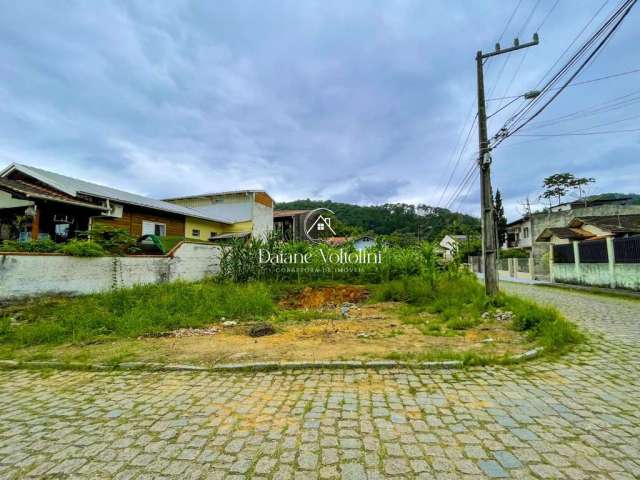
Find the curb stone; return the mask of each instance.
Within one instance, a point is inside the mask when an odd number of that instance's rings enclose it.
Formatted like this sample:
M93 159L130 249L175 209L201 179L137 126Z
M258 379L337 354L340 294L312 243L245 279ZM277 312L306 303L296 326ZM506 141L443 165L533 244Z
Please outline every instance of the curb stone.
M53 368L73 370L139 370L162 371L228 372L241 371L266 371L296 369L321 369L325 368L344 369L357 369L368 368L383 369L388 368L431 369L459 369L464 367L463 362L458 360L442 361L429 361L416 363L387 360L359 361L301 361L263 362L224 364L217 364L210 367L186 364L170 364L138 362L125 362L113 365L99 364L87 364L76 362L0 360L0 368L10 369L47 368ZM544 351L544 347L538 347L517 355L512 356L508 360L514 362L533 359L537 357Z

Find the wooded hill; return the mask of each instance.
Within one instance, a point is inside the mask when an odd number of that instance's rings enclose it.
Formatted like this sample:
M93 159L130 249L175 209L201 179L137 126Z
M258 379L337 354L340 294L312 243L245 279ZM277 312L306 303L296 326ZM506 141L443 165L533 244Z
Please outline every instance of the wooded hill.
M439 241L445 234L465 234L478 235L480 230L480 220L470 215L455 213L443 208L435 208L424 205L398 204L389 204L370 206L363 206L326 200L313 200L308 199L279 203L275 206L277 210L328 208L336 214L338 222L336 233L340 235L354 235L366 233L374 233L378 235L391 235Z

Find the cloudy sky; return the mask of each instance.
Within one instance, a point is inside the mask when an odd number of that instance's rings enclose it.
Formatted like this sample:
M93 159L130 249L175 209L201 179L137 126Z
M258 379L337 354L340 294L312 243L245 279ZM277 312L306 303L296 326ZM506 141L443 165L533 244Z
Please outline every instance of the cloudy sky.
M475 99L475 51L490 50L503 31L519 0L287 1L35 1L5 2L0 20L0 163L20 162L159 198L204 192L259 187L268 190L277 201L305 198L329 199L367 204L402 202L447 206L463 178L478 142L475 130L453 176L461 132L464 138ZM535 202L543 177L564 170L598 179L593 191L640 192L640 131L595 136L510 138L494 152L494 186L504 193L510 218L518 214L518 204L527 196ZM504 97L532 89L601 6L604 0L560 0L552 12L555 0L522 0L502 40L503 47L519 32L524 42L539 28L541 45L487 63L487 97ZM632 129L640 126L639 73L570 87L539 118L540 123L528 133ZM576 81L587 80L640 68L640 7L635 8L607 47ZM545 128L543 122L635 92L618 108L593 115L580 115ZM453 208L478 213L476 187L453 203ZM581 38L585 38L620 1L610 0ZM490 134L502 125L501 114L491 118ZM499 101L489 102L489 113L507 103Z

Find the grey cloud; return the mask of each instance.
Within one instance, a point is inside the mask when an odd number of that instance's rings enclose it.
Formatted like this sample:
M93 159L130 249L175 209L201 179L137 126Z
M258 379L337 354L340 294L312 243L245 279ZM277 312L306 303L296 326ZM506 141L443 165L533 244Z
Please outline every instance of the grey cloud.
M278 201L314 196L363 203L406 201L436 204L454 162L452 152L467 112L475 99L474 53L477 48L491 48L506 19L503 2L455 2L291 1L278 2L76 2L64 7L48 1L16 2L4 6L0 29L0 160L25 162L159 197L189 193L247 187L266 187ZM615 191L623 178L626 189L633 189L633 163L615 151L622 144L628 149L638 148L631 138L616 136L596 141L558 139L503 147L494 153L494 186L504 192L508 206L537 190L542 178L560 168L598 177L598 186ZM582 1L580 12L562 2L541 33L542 44L529 52L518 77L513 75L519 60L512 58L494 95L524 91L534 84L599 5L599 0ZM631 17L609 47L585 73L585 78L631 68L637 61L632 44L638 40L639 19ZM548 115L559 115L631 89L634 80L623 76L615 82L575 88L550 108ZM460 164L444 203L459 184L478 142L473 131L469 147ZM478 193L475 187L454 206L476 214ZM501 69L501 60L488 68L487 83L490 92ZM524 1L522 16L533 7L534 0ZM590 125L578 122L557 128L572 129ZM490 129L497 129L504 117L493 118ZM600 160L606 159L610 169L597 168ZM520 26L514 24L506 37L512 36ZM505 87L512 76L514 81L509 92Z

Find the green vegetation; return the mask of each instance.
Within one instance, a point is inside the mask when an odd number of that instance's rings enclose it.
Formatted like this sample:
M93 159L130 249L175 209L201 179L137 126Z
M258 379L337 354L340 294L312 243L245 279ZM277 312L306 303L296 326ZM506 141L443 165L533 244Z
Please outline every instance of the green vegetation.
M526 250L515 248L511 248L513 249L501 249L499 254L500 258L529 258L529 254Z
M49 239L42 239L40 240L33 240L21 242L12 240L4 240L0 249L3 252L19 252L42 253L52 253L57 251L59 245Z
M277 308L278 301L287 302L311 286L330 285L336 282L367 284L371 302L403 302L400 306L383 307L396 309L398 319L425 335L436 337L454 337L467 334L468 330L481 325L499 328L515 339L521 338L512 332L523 332L528 340L544 346L547 353L557 353L582 340L582 335L553 309L540 306L518 297L502 294L494 298L487 297L482 286L473 275L459 268L455 261L445 267L438 265L432 247L428 243L405 249L393 247L383 250L389 257L382 263L355 273L335 271L315 274L287 274L255 262L256 251L268 243L232 244L222 263L222 278L194 283L181 282L143 286L78 297L43 298L0 309L0 356L27 347L48 348L59 345L80 346L121 340L116 346L134 342L138 336L183 328L208 326L225 318L241 321L269 321L278 324L278 330L294 324L305 324L319 319L339 322L339 310L313 310ZM410 354L414 360L461 359L468 365L502 361L494 356L461 351L449 352L436 347ZM272 245L276 248L309 249L306 253L330 247L295 244ZM90 246L83 244L78 247L72 242L70 248L78 248L76 254L91 255ZM402 334L400 330L386 332L391 336ZM511 312L506 318L498 318L506 312ZM404 354L392 354L401 358Z
M217 321L222 317L253 319L268 317L274 313L275 307L268 288L260 283L240 285L228 284L218 284L210 282L190 283L178 282L170 284L149 285L60 300L40 299L19 312L19 324L12 324L8 312L4 318L0 318L0 343L27 346L44 344L81 343L100 341L120 337L136 337L143 334L165 331L180 328L205 326Z
M82 257L99 257L107 254L101 245L95 242L89 241L75 240L75 239L61 245L57 250L58 252L66 255Z
M50 239L45 239L22 241L4 240L0 248L0 252L59 253L72 256L89 257L95 257L109 255L115 255L119 256L140 253L141 249L137 245L137 238L131 235L125 230L95 224L91 232L77 232L77 237L64 243L56 243Z
M393 281L374 287L372 301L400 301L408 303L413 308L406 312L405 321L414 324L423 332L435 335L442 334L451 334L450 331L463 330L474 327L481 322L483 313L488 312L491 316L500 311L513 313L510 326L513 330L527 332L530 339L538 341L548 352L556 353L573 344L579 343L583 339L582 335L573 324L564 319L554 308L540 306L522 298L502 293L494 299L487 297L481 284L471 275L464 272L456 273L447 272L439 275L432 288L428 287L428 282L421 282L408 278ZM418 314L424 311L438 315L438 320L428 319Z
M78 232L78 237L85 240L94 242L100 246L107 253L113 255L125 255L138 253L142 250L137 246L137 237L131 235L127 230L110 227L98 224L93 226L90 232Z
M404 276L431 276L436 269L435 260L436 256L432 245L426 242L406 248L382 245L360 255L369 255L368 262L357 262L358 253L351 245L341 249L323 244L313 244L306 242L294 242L284 243L272 237L266 240L255 239L248 242L241 240L230 241L221 258L221 279L237 282L258 281L272 281L306 283L321 280L334 280L363 283L377 283ZM352 261L343 261L346 255L351 256ZM379 251L379 260L375 258Z
M363 206L338 202L307 199L278 203L276 208L280 210L327 208L335 212L339 221L336 233L340 235L354 235L369 232L379 235L389 236L388 240L400 246L404 246L419 240L438 241L447 233L466 234L477 234L480 229L479 219L472 216L453 212L443 208L435 208L424 205L394 204L387 204L376 206Z

